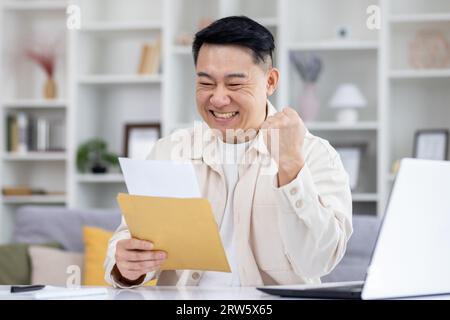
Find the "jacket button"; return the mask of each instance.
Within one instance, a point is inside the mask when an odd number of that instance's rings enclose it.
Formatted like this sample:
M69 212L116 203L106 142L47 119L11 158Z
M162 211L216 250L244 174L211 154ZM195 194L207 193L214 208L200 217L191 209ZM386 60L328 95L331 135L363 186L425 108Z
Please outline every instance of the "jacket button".
M297 194L298 190L299 189L295 187L290 190L290 194L293 195Z
M192 279L194 280L198 280L200 276L201 275L197 272L194 272L192 275Z
M297 200L295 204L296 208L301 208L303 206L303 202L301 200Z

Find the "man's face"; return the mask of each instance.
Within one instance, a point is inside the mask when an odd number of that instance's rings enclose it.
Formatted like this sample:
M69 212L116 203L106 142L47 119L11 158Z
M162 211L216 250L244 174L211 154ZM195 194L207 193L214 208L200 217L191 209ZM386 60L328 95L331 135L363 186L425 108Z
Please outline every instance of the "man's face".
M258 130L265 119L267 98L275 89L277 80L273 83L272 69L265 71L265 67L255 63L250 50L237 46L203 44L199 52L196 69L197 76L196 85L196 99L198 112L210 128L220 130L225 138L226 129L241 129L245 131L249 129Z

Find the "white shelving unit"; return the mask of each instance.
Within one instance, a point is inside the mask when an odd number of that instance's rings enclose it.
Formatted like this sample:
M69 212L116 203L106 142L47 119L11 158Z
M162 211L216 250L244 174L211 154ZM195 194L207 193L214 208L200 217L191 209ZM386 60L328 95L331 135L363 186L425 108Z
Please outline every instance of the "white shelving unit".
M57 100L53 101L43 100L24 99L22 100L7 100L3 102L3 107L6 109L30 109L34 108L39 109L51 109L66 108L68 102L61 100Z
M61 120L66 127L69 118L70 98L68 87L68 80L67 63L69 55L69 50L67 45L66 12L67 3L63 1L39 1L1 0L0 5L0 41L1 45L0 60L0 179L1 187L27 186L37 190L45 189L49 194L42 195L38 194L30 196L0 196L0 242L8 241L11 232L14 219L14 214L18 206L30 204L61 205L66 205L69 191L68 182L69 169L68 165L68 149L60 152L38 152L16 153L6 152L6 117L22 111L28 115ZM43 100L43 87L45 79L44 73L33 63L26 58L25 49L52 45L56 42L56 62L54 78L57 84L57 99L51 100ZM65 139L67 142L67 130L65 130Z
M17 153L4 153L3 158L4 161L66 161L67 159L67 154L63 152L28 152L23 154Z
M7 196L3 197L3 202L6 204L11 205L15 205L38 204L65 204L66 202L66 197L63 195L35 195L31 196Z
M124 181L123 175L118 173L116 174L101 174L103 175L95 174L81 174L77 175L77 181L80 183L87 183L85 184L92 183L123 183Z
M407 1L403 0L389 1L383 1L385 19L383 25L385 56L382 68L384 92L382 112L384 116L383 124L385 128L382 147L384 164L380 181L384 181L384 202L395 180L395 174L391 172L392 163L404 157L411 157L413 152L414 134L416 130L425 129L450 129L450 111L448 107L448 102L450 98L450 65L444 69L415 69L410 65L409 58L410 44L417 32L424 29L441 31L445 38L450 42L450 2L443 0L428 1L422 0Z
M330 131L353 131L368 130L366 131L374 130L378 130L379 126L378 122L374 121L358 122L354 124L343 124L331 121L327 122L323 121L321 122L306 122L305 124L307 128L311 131L316 131L320 130L325 131L325 130Z
M90 85L97 85L120 84L124 85L129 84L152 84L150 83L158 84L162 82L162 77L159 75L98 75L88 75L86 76L81 76L77 79L79 84Z
M450 90L450 69L418 70L411 68L408 62L409 43L419 28L432 27L442 31L450 41L450 2L445 0L235 0L91 0L73 0L81 9L81 30L66 30L66 0L0 0L0 33L1 55L0 74L1 136L5 131L6 114L22 111L34 114L55 114L65 118L67 143L66 152L14 154L7 153L3 137L0 143L0 185L27 185L37 188L44 187L53 192L64 191L64 195L21 197L0 197L0 242L7 241L17 206L24 204L50 204L74 207L116 207L116 194L126 190L122 174L113 171L103 175L78 173L75 164L77 146L91 138L103 138L113 152L122 155L125 123L161 122L163 137L176 129L190 126L194 120L199 120L196 111L194 84L195 76L191 46L176 41L181 34L194 36L201 22L235 14L250 16L270 29L275 37L277 46L275 63L282 75L279 88L270 101L280 109L288 105L303 113L298 99L304 86L289 57L290 52L308 52L317 54L322 60L324 67L317 85L321 108L317 119L306 123L309 130L336 145L352 143L366 145L358 187L353 191L354 213L382 214L392 184L396 177L389 171L395 160L412 155L414 130L426 128L450 128ZM19 51L23 42L43 36L61 38L56 76L59 92L58 99L49 101L42 99L43 74L36 66L26 61ZM337 86L342 82L352 82L358 85L368 101L368 107L360 111L360 121L350 126L336 123L335 111L326 105ZM143 43L155 41L159 36L162 42L163 59L160 71L157 75L138 75L137 70ZM382 7L382 30L369 30L366 26L366 7L374 4ZM349 39L341 40L335 36L337 28L345 25L350 31ZM21 63L12 63L13 57Z
M43 11L56 10L60 11L61 10L65 10L67 5L61 1L48 0L50 1L42 0L31 1L21 0L9 0L5 2L3 8L7 11Z
M84 32L118 32L135 31L139 31L158 30L162 29L162 22L157 20L153 21L139 21L117 22L95 22L87 23L83 24L81 31Z
M280 25L278 43L278 66L282 75L278 95L278 107L290 106L294 108L302 115L303 109L299 103L304 85L290 58L291 53L302 53L315 54L322 60L323 68L316 86L321 106L318 116L311 122L306 122L307 128L313 133L328 140L334 146L353 144L366 146L362 155L360 173L357 187L353 191L353 201L354 213L366 213L375 214L380 210L381 190L379 183L379 167L383 154L380 150L380 133L383 129L379 114L381 89L379 83L380 56L381 38L377 30L370 31L366 26L366 8L370 5L380 5L379 1L348 0L336 2L322 0L310 1L279 0ZM360 121L351 125L337 123L335 111L327 106L338 85L347 82L356 83L368 101L368 107L360 111ZM339 38L336 34L339 27L346 27L350 35L345 39Z
M71 46L77 54L73 61L73 91L76 108L71 133L74 143L71 157L75 158L77 146L91 138L101 138L108 143L110 150L119 155L123 155L124 129L126 123L161 122L162 94L165 79L163 72L153 75L138 75L138 69L142 45L152 42L163 35L165 27L163 17L165 1L159 0L132 0L123 5L123 1L113 0L79 0L74 2L79 5L83 16L81 31L71 33ZM93 174L79 174L73 162L72 169L69 206L76 207L116 207L116 197L118 192L127 192L121 173Z

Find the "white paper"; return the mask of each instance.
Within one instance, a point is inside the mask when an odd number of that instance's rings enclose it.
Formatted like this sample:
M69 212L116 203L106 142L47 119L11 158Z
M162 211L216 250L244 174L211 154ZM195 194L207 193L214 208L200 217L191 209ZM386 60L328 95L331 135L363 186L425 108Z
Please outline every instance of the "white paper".
M101 296L108 295L108 288L96 287L89 288L91 287L70 288L50 286L46 286L43 289L35 291L24 292L18 293L12 293L8 290L9 291L4 290L0 292L0 296L12 298L15 297L19 299L48 299L69 298L73 298L87 296Z
M183 198L200 198L201 196L194 168L191 162L156 161L154 160L141 160L125 158L119 158L120 164L127 188L130 195Z

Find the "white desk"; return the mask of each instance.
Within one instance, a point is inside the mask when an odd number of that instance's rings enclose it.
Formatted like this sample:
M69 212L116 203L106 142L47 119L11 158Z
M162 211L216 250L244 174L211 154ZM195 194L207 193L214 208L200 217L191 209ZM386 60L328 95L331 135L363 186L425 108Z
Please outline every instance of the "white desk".
M263 300L286 299L280 297L269 295L250 287L240 287L232 288L228 287L220 288L179 287L169 287L159 286L157 287L143 287L132 289L120 289L108 288L108 295L102 296L91 296L77 297L76 300ZM15 300L23 300L29 298L18 295L8 294L11 286L0 286L0 299Z
M160 286L156 287L143 287L132 289L120 289L108 288L108 294L103 296L91 296L77 297L76 300L285 300L292 299L269 295L259 291L255 288L249 287L243 287L229 288L231 287L215 288L183 287L169 287ZM0 286L0 300L23 300L28 298L23 296L8 294L10 290L10 286ZM414 298L422 300L434 299L439 300L450 300L450 294L448 295L442 295ZM69 297L60 300L71 300Z

